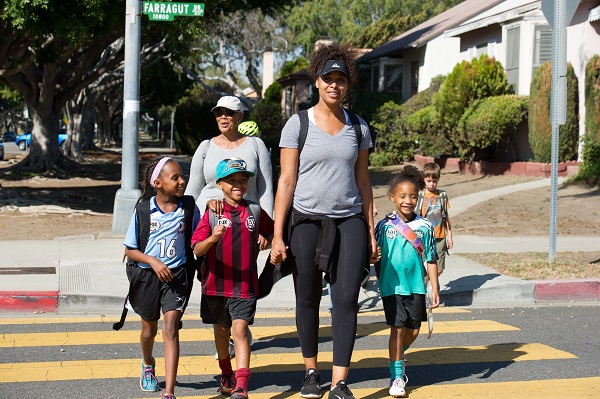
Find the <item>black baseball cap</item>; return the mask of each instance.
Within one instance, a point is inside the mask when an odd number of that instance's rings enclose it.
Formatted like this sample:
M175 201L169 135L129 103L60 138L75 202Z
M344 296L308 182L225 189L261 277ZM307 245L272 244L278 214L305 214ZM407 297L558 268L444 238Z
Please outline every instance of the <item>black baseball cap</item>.
M349 72L347 67L345 63L339 60L327 60L322 68L318 71L318 75L322 77L327 74L333 72L340 72L344 74L349 78Z

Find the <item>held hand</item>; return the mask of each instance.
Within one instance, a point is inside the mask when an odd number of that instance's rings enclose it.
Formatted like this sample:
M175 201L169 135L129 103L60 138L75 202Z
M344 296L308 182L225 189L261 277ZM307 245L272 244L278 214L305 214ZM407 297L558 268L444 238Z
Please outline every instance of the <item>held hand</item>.
M270 256L270 263L274 265L279 265L283 262L283 258L280 253L276 255L273 251L271 251Z
M150 265L156 274L160 282L168 282L172 280L173 279L173 275L170 269L162 262L155 258L155 261L151 262Z
M259 248L260 250L264 250L268 248L269 247L269 243L267 239L261 235L259 233L258 240Z
M373 263L380 261L381 257L381 249L378 245L377 242L373 236L372 235L369 243L370 257L370 262Z
M272 249L271 250L271 259L275 259L276 261L271 263L274 263L272 264L280 263L286 260L287 256L287 252L286 251L288 247L285 246L284 242L280 239L274 238L271 245Z
M224 207L222 201L214 199L210 199L212 200L207 201L207 208L208 208L218 217L222 216Z

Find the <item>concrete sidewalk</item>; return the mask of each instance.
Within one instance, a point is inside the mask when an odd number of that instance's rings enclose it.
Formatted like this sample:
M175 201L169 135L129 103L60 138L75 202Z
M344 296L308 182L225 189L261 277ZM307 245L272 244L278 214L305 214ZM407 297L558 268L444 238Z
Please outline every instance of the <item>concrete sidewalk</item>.
M23 313L40 312L112 314L120 314L128 288L123 261L123 238L106 233L95 236L69 237L53 240L0 241L0 308L0 312ZM599 301L600 279L555 281L526 281L499 274L494 270L460 256L461 253L521 252L548 252L549 237L494 237L460 236L446 261L448 266L441 278L441 291L442 301L446 306L459 305L493 306L533 304L540 301L571 300L588 300ZM294 291L291 277L287 277L275 285L272 294L258 302L259 310L294 308ZM600 249L600 237L569 237L557 238L557 251L594 251ZM514 191L549 185L548 178L478 193L476 197L482 201ZM376 281L372 278L366 289L360 292L359 303L362 309L381 306L376 287ZM452 199L453 215L478 203L472 195ZM198 312L200 297L200 284L195 284L189 311ZM264 264L268 252L263 251L259 257L259 268ZM329 298L325 297L320 305L325 309L329 304Z

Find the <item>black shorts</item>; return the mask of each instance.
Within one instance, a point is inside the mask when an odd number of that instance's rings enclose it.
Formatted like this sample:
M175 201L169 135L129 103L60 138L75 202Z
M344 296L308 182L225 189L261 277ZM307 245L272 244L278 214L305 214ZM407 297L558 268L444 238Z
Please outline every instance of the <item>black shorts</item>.
M252 325L255 317L257 302L256 298L231 298L219 296L212 296L203 294L201 300L201 306L200 313L203 323L208 324L220 324L228 327L232 327L232 320L241 319L247 321L249 325Z
M425 308L425 294L412 294L407 296L401 295L394 295L382 297L383 306L387 325L399 327L403 327L413 329L419 329L422 321L427 321L427 316Z
M183 313L188 303L189 295L189 283L188 274L185 267L181 266L170 270L173 274L173 279L169 282L164 283L159 280L153 269L145 269L134 265L132 266L127 266L127 275L130 282L130 289L128 303L128 308L131 309L145 320L151 322L160 320L161 307L163 314L172 310L177 310Z

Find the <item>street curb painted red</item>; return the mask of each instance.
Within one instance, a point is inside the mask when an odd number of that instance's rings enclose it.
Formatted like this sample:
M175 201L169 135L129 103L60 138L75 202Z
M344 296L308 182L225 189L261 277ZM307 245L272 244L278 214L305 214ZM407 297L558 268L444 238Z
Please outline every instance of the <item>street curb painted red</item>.
M0 311L7 312L21 311L32 312L42 312L51 313L55 312L58 306L59 291L39 291L35 292L19 291L0 291Z
M600 279L572 279L570 280L541 280L535 281L536 287L535 292L536 302L550 301L571 300L575 301L580 300L600 300Z

